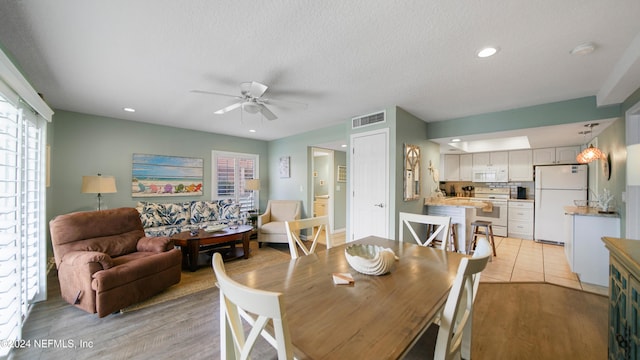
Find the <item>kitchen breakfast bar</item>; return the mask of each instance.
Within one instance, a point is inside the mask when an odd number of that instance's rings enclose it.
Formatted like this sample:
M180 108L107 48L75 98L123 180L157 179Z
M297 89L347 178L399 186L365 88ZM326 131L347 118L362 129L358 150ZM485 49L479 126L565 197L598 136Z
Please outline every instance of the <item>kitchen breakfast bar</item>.
M472 239L472 233L471 224L474 220L474 215L477 208L484 208L491 205L485 202L473 200L469 198L458 198L433 197L425 199L426 215L447 216L451 217L451 223L455 228L455 232L457 236L457 247L459 252L466 253Z

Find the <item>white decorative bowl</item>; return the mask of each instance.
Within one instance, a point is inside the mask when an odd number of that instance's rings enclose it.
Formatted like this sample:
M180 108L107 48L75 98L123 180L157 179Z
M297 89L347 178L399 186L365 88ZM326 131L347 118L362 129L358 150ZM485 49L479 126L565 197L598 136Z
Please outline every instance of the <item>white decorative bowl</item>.
M361 273L369 275L382 275L389 272L397 259L393 250L376 245L362 244L349 245L345 250L345 257L352 268Z

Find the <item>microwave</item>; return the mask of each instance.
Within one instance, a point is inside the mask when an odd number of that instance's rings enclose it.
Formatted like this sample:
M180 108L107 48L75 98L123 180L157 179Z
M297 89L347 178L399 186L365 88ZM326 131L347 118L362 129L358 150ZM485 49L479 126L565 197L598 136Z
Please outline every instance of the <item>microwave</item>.
M472 181L475 182L507 182L507 175L506 170L498 168L486 168L482 169L477 169L473 170L473 174Z

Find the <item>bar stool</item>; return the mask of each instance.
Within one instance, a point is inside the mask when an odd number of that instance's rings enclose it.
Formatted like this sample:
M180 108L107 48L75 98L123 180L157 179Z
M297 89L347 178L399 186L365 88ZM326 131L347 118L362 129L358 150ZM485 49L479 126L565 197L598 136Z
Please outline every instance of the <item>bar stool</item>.
M458 251L457 242L457 235L456 233L457 225L456 223L452 223L450 224L449 239L447 249L453 249L454 253ZM427 224L427 238L431 236L431 235L436 229L435 225L431 224ZM441 244L441 240L435 239L432 244L434 243Z
M493 256L496 256L496 251L494 238L492 226L492 222L478 220L471 223L472 227L472 241L469 249L475 249L476 242L478 236L485 236L490 243L492 247L493 252ZM484 232L480 232L480 228L484 228Z

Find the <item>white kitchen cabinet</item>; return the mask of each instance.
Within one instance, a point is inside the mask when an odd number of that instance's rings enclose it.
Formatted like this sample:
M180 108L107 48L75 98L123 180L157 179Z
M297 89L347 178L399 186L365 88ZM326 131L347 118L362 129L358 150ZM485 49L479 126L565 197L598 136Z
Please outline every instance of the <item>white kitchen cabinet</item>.
M441 181L460 181L460 155L452 154L445 154L442 158L441 165Z
M556 155L556 164L573 164L577 162L576 157L581 152L580 146L570 146L568 147L558 147L555 149Z
M473 171L479 171L490 170L496 172L496 182L508 182L508 152L502 152L475 153L473 153Z
M578 213L567 213L565 216L565 254L572 271L578 274L581 282L603 286L609 286L609 255L601 239L604 237L618 237L620 233L620 218L616 215L600 215L594 214L588 215L582 215Z
M555 148L541 148L539 149L533 149L532 153L533 155L533 165L546 165L555 163Z
M534 232L534 203L529 201L508 201L508 236L511 237L532 240Z
M533 181L533 155L531 150L520 150L516 151L509 151L509 168L508 172L509 176L509 181Z
M473 154L464 154L460 155L459 166L459 176L460 181L473 181L473 171L472 164Z
M566 147L548 148L533 149L533 165L567 164L571 164L576 163L576 157L580 152L580 146L570 146Z

